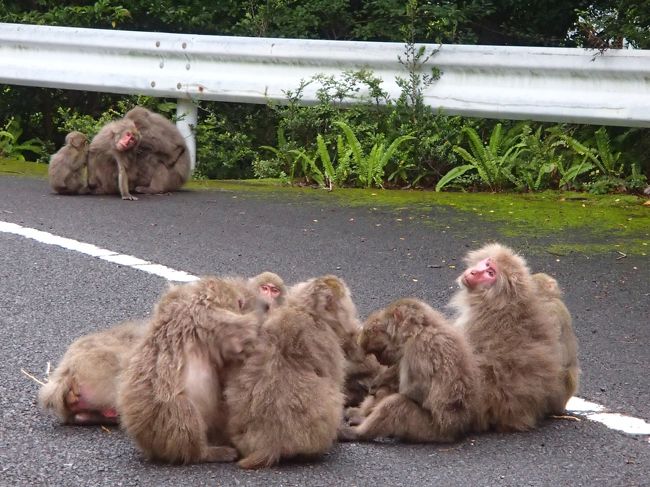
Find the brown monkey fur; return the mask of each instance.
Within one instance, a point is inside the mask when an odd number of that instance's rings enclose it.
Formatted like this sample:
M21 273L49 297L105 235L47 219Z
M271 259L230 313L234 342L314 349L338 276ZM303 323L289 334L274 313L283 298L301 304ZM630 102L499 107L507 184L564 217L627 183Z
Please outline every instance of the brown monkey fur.
M386 332L384 323L376 320L371 321L366 320L357 338L357 343L362 357L369 361L373 359L379 366L375 368L367 368L368 372L367 376L363 378L362 385L368 393L357 407L352 406L346 409L346 419L350 425L359 424L364 417L368 416L378 401L388 395L398 391L398 356L388 356L388 353L383 354L390 342L390 338ZM360 366L353 364L353 370Z
M97 133L90 144L88 158L88 185L92 194L115 194L119 192L123 200L138 200L129 193L131 182L135 181L137 175L136 152L141 136L132 120L122 119L107 124Z
M87 165L88 151L88 140L84 133L73 131L66 135L65 140L65 144L51 157L48 168L48 178L51 188L56 192L60 194L86 194L88 191L86 180L86 175L84 171Z
M368 377L368 381L363 385L366 385L365 394L361 397L362 401L356 405L346 407L345 412L345 420L348 425L353 426L359 425L374 409L377 404L385 397L398 392L399 386L399 370L397 366L388 367L377 363L379 368L372 377ZM374 357L371 354L366 357Z
M237 369L232 369L226 384L225 395L230 415L228 422L229 437L243 458L239 462L240 467L249 469L271 466L286 458L319 456L327 452L336 439L337 431L342 419L344 368L345 361L341 342L358 329L356 310L346 283L334 276L323 276L293 286L290 290L287 304L272 311L263 325L255 352Z
M451 305L458 310L457 324L465 333L478 361L482 393L477 412L476 429L481 430L494 429L498 431L523 431L536 427L541 419L554 410L566 395L561 372L562 365L556 335L557 327L549 313L545 312L543 300L538 297L535 285L525 260L506 246L494 243L468 253L465 258L468 268L457 280L462 289L452 298ZM468 286L470 274L483 271L487 264L493 267L493 285Z
M145 322L139 322L126 322L109 329L83 336L71 344L57 367L39 393L39 402L43 408L53 410L63 423L84 425L91 424L116 424L120 418L117 408L117 388L119 377L139 339L143 337L147 329ZM239 282L244 291L249 290L245 297L247 307L259 297L268 302L270 307L276 306L286 298L286 289L282 280L278 275L270 272L265 272L246 280L234 277L230 279L234 282ZM277 289L276 296L269 296L268 287Z
M545 302L543 306L556 326L556 333L560 350L562 369L562 377L565 393L558 403L553 406L555 408L551 412L559 415L565 411L566 403L577 391L579 387L580 368L577 356L578 348L577 340L573 329L571 316L562 299L562 293L556 279L544 273L536 273L532 275L537 287L538 293Z
M52 410L63 423L84 425L91 424L115 424L119 421L116 409L116 394L119 375L139 341L146 334L147 326L145 321L128 321L113 327L81 337L73 342L67 350L46 384L41 387L38 398L39 405L44 409Z
M176 126L164 116L137 105L125 115L125 119L132 120L140 132L141 139L137 152L137 176L135 180L135 192L140 193L153 194L173 191L178 189L188 180L191 170L191 157L184 138Z
M155 307L148 333L140 343L125 370L118 388L118 408L123 428L136 442L147 458L174 463L190 463L232 461L237 455L234 449L228 446L224 431L227 414L222 398L223 380L229 368L245 358L257 338L261 315L256 309L257 303L248 300L249 290L239 279L203 278L195 282L173 287L165 293Z
M405 298L393 302L384 309L371 313L366 323L370 328L381 329L385 332L387 341L378 353L378 359L382 364L396 361L399 372L399 392L389 395L378 402L367 417L357 426L343 426L340 439L366 440L389 436L412 442L444 442L456 440L471 429L479 393L478 388L478 371L473 354L461 331L455 328L438 312L420 300Z
M375 379L385 367L380 364L375 356L365 351L359 343L360 333L344 342L344 352L346 359L345 384L344 388L345 398L345 406L348 410L360 405L371 392Z

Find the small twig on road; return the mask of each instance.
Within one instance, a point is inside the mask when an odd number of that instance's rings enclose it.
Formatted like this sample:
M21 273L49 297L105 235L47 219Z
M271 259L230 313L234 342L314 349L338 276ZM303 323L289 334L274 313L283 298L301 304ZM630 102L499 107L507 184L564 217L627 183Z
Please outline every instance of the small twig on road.
M627 257L628 256L624 253L619 251L616 251L621 255L615 259L618 260L620 260Z
M27 372L23 369L22 368L20 369L23 374L30 378L37 383L41 385L45 385L45 383L41 381L31 374Z
M102 425L101 424L101 429L105 432L109 434L112 434L112 431L108 428Z

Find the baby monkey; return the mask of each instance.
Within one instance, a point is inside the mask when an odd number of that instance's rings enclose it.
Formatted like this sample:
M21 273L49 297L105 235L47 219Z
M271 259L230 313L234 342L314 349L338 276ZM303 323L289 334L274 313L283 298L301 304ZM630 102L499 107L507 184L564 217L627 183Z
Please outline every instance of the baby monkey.
M65 136L65 145L52 155L48 168L48 179L52 190L60 194L84 194L88 193L85 170L87 166L88 152L88 139L83 133L76 131L72 131Z

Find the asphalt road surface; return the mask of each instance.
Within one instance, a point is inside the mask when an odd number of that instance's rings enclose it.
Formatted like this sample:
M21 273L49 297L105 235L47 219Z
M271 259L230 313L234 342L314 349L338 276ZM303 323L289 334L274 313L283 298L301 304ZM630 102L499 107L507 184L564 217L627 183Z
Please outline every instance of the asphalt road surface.
M444 311L462 267L463 254L493 238L524 253L532 269L553 274L563 287L579 341L583 375L579 396L624 414L650 421L650 267L646 256L617 259L612 254L555 256L532 250L531 240L544 241L544 234L515 239L500 236L497 226L462 214L433 206L425 213L399 209L341 206L315 190L313 195L271 195L225 191L187 191L171 195L142 197L139 202L123 202L117 197L68 197L52 195L45 181L0 176L0 220L91 244L197 275L222 274L254 275L266 269L278 272L289 283L332 272L347 280L361 316L399 297L415 296ZM7 232L0 232L0 407L0 486L111 486L246 485L321 486L412 486L429 485L498 486L633 486L650 484L650 445L648 436L628 435L589 420L550 420L537 430L529 433L475 435L453 445L412 445L388 442L338 444L321 462L291 463L256 472L241 471L235 464L171 466L145 462L132 443L119 429L62 426L35 406L38 385L21 371L43 378L48 361L54 365L75 338L126 319L146 316L168 283L164 278Z

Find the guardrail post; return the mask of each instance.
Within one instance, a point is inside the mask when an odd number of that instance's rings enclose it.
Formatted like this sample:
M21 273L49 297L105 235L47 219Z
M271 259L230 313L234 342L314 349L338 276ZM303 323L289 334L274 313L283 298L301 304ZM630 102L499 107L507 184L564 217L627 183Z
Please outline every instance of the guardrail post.
M190 153L192 172L195 168L196 164L196 144L195 131L198 121L198 102L186 99L177 99L177 120L176 125L186 142Z

